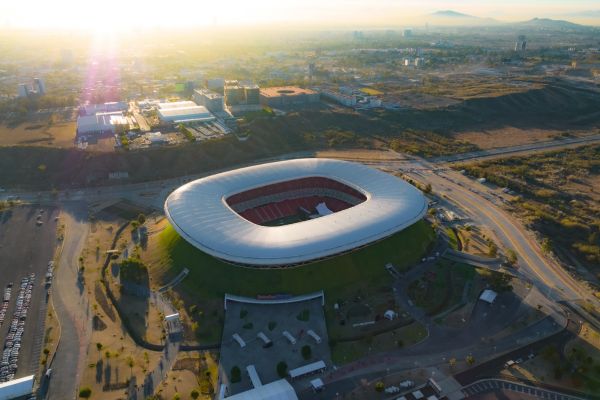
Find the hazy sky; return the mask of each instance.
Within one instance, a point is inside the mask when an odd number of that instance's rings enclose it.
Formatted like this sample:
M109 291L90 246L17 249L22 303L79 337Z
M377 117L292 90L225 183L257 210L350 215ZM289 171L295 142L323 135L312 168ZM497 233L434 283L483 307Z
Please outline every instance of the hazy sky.
M81 28L93 30L162 26L259 25L276 25L313 26L319 25L346 26L395 26L413 22L434 11L450 9L469 14L503 20L520 20L536 17L567 18L573 20L582 20L581 12L595 11L597 19L600 8L599 0L421 0L105 0L97 1L75 0L0 0L0 24L16 27L38 27Z

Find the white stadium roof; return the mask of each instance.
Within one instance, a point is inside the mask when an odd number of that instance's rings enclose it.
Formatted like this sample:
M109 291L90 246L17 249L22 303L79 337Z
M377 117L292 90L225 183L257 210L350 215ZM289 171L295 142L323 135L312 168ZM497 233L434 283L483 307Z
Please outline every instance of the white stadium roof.
M239 264L263 266L287 265L301 263L341 253L386 237L404 229L421 219L427 211L426 197L417 189L400 178L360 164L337 160L313 158L289 160L253 166L217 174L191 182L175 190L165 201L165 213L176 231L194 246L215 257ZM287 225L271 227L257 225L243 218L230 208L225 200L231 195L275 183L309 177L325 177L341 182L364 193L367 200L348 209L319 218Z

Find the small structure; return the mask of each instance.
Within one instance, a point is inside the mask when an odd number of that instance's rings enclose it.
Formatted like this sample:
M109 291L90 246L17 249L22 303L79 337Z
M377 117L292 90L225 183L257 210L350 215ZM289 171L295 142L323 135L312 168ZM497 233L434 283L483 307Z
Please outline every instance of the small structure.
M292 380L298 378L305 376L310 374L317 373L324 371L326 367L325 363L321 360L316 362L299 367L289 371L289 375Z
M290 334L287 330L286 330L282 332L283 336L287 338L290 343L290 344L295 345L297 341L295 337Z
M171 335L177 335L181 333L182 333L182 327L179 313L173 313L175 314L166 315L165 317L165 321L167 325L167 330L170 336Z
M263 347L268 348L266 347L271 347L273 342L272 342L262 331L257 334L257 337L263 341L264 343Z
M253 388L253 389L224 398L228 400L298 400L298 398L295 391L288 381L284 379L282 379L268 384Z
M232 336L233 339L239 344L241 348L244 348L246 345L245 341L238 335L240 334L234 333Z
M497 293L494 291L490 289L485 289L482 293L479 299L488 303L491 304L494 302L497 296Z
M254 365L248 365L246 368L249 377L251 381L253 386L256 388L263 386L263 385L259 377L255 367Z
M398 315L395 311L391 310L386 310L384 314L384 318L385 318L391 321L395 319Z
M412 396L417 400L424 398L424 396L421 390L417 390L413 392L412 391Z
M33 391L34 379L34 375L30 375L28 376L11 380L6 382L0 383L0 400L6 400L24 397L32 393Z
M317 378L315 379L310 381L311 388L316 392L322 391L324 387L324 383L321 378Z
M317 334L311 329L310 328L307 332L307 334L313 338L317 344L320 344L322 341L321 337Z

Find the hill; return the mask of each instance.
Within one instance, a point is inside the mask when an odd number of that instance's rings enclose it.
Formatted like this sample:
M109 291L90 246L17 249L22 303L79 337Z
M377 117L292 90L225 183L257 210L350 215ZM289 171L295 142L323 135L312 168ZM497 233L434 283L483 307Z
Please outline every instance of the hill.
M492 18L483 18L467 14L452 10L440 10L426 16L428 22L437 25L446 25L469 26L474 26L495 25L500 23Z
M563 20L559 20L547 18L533 18L533 19L526 21L515 23L511 25L518 27L525 27L534 29L547 30L572 31L577 30L587 30L591 29L591 27L574 23L569 21Z

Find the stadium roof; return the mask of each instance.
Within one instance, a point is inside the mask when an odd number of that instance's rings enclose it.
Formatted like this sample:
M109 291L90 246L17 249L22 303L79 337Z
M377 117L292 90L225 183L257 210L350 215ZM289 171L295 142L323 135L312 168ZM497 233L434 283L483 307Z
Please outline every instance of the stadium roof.
M403 180L375 169L359 164L336 160L315 158L290 160L258 165L217 174L191 182L175 190L165 201L165 210L167 217L178 233L194 246L215 257L239 264L263 266L271 266L297 264L341 253L386 237L413 224L422 218L427 210L426 198L421 192ZM225 201L231 195L273 183L287 181L307 177L324 177L336 180L363 192L367 198L365 202L339 212L319 218L287 225L271 227L257 225L245 219L232 210Z
M225 398L227 400L297 400L298 398L292 386L284 379L275 381L266 385L260 386L250 390Z

